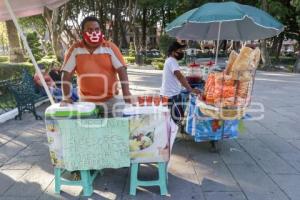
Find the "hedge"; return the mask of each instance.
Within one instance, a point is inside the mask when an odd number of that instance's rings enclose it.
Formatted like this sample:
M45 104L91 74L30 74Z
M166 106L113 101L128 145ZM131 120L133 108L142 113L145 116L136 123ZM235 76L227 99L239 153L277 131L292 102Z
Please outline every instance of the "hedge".
M158 61L150 63L155 67L155 69L159 70L163 70L164 66L164 62L161 62Z
M4 62L8 62L9 61L9 57L7 56L0 56L0 63Z
M0 80L5 80L7 79L16 78L20 77L23 70L24 69L28 70L32 76L35 72L35 70L33 64L29 62L25 62L23 63L0 63ZM51 57L53 56L47 56L49 57L44 57L39 61L36 63L40 64L44 64L46 68L49 68L51 63L56 62L57 62L56 58Z
M165 62L165 59L161 57L157 58L150 58L146 57L148 58L144 58L144 63L147 64L152 64L152 62Z
M124 55L125 62L128 63L132 64L135 63L135 57L125 56Z
M17 78L21 77L22 71L24 69L28 70L32 75L35 71L33 65L30 63L0 63L0 80L5 80L13 78Z

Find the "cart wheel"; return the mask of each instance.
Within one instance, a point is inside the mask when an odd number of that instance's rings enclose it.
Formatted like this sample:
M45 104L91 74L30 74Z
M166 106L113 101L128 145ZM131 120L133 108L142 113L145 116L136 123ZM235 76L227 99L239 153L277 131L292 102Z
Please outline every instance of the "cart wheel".
M211 141L210 142L211 146L210 151L212 153L218 153L220 151L218 147L216 146L218 146L217 143L219 141L215 141L213 140Z

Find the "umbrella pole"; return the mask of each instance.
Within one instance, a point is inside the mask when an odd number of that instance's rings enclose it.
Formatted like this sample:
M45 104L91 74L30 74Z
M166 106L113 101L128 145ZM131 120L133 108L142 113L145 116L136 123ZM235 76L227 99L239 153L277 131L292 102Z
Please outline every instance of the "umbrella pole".
M218 31L217 46L216 50L215 65L217 65L218 59L219 46L220 38L221 24L223 22L219 22Z
M55 103L53 98L46 83L42 74L40 70L34 57L26 39L21 29L13 12L10 5L8 0L4 0L6 7L16 27L24 45L34 66L39 77L47 95L52 105L53 104Z

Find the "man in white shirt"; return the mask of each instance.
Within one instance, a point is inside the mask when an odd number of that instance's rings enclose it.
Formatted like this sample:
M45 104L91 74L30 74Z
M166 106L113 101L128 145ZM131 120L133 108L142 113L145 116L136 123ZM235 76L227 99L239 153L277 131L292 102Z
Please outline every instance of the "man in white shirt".
M182 98L180 94L182 86L188 91L198 95L200 94L200 90L192 88L187 81L180 71L178 60L181 60L184 56L183 50L185 49L186 45L183 45L177 42L173 42L170 46L168 50L168 57L165 62L164 67L162 81L162 85L160 93L163 96L167 96L169 99L169 106L171 110L171 116L175 123L179 124L182 119L184 114L181 103L182 103Z

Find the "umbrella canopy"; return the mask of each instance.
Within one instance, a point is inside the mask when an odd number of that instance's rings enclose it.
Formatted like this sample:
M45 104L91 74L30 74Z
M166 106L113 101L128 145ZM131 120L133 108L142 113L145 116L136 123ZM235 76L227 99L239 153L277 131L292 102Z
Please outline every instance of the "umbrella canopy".
M43 13L43 10L45 6L49 8L49 9L53 9L58 7L64 4L67 0L10 0L9 3L16 17L24 17L31 16ZM4 0L0 0L0 21L5 21L11 19L11 17L5 5Z
M283 25L267 13L259 9L254 7L233 2L224 2L220 3L207 3L202 6L189 11L183 14L177 18L167 26L166 31L170 36L177 37L181 39L192 40L214 40L218 39L235 40L242 40L242 41L268 38L277 35L282 32L284 28Z

